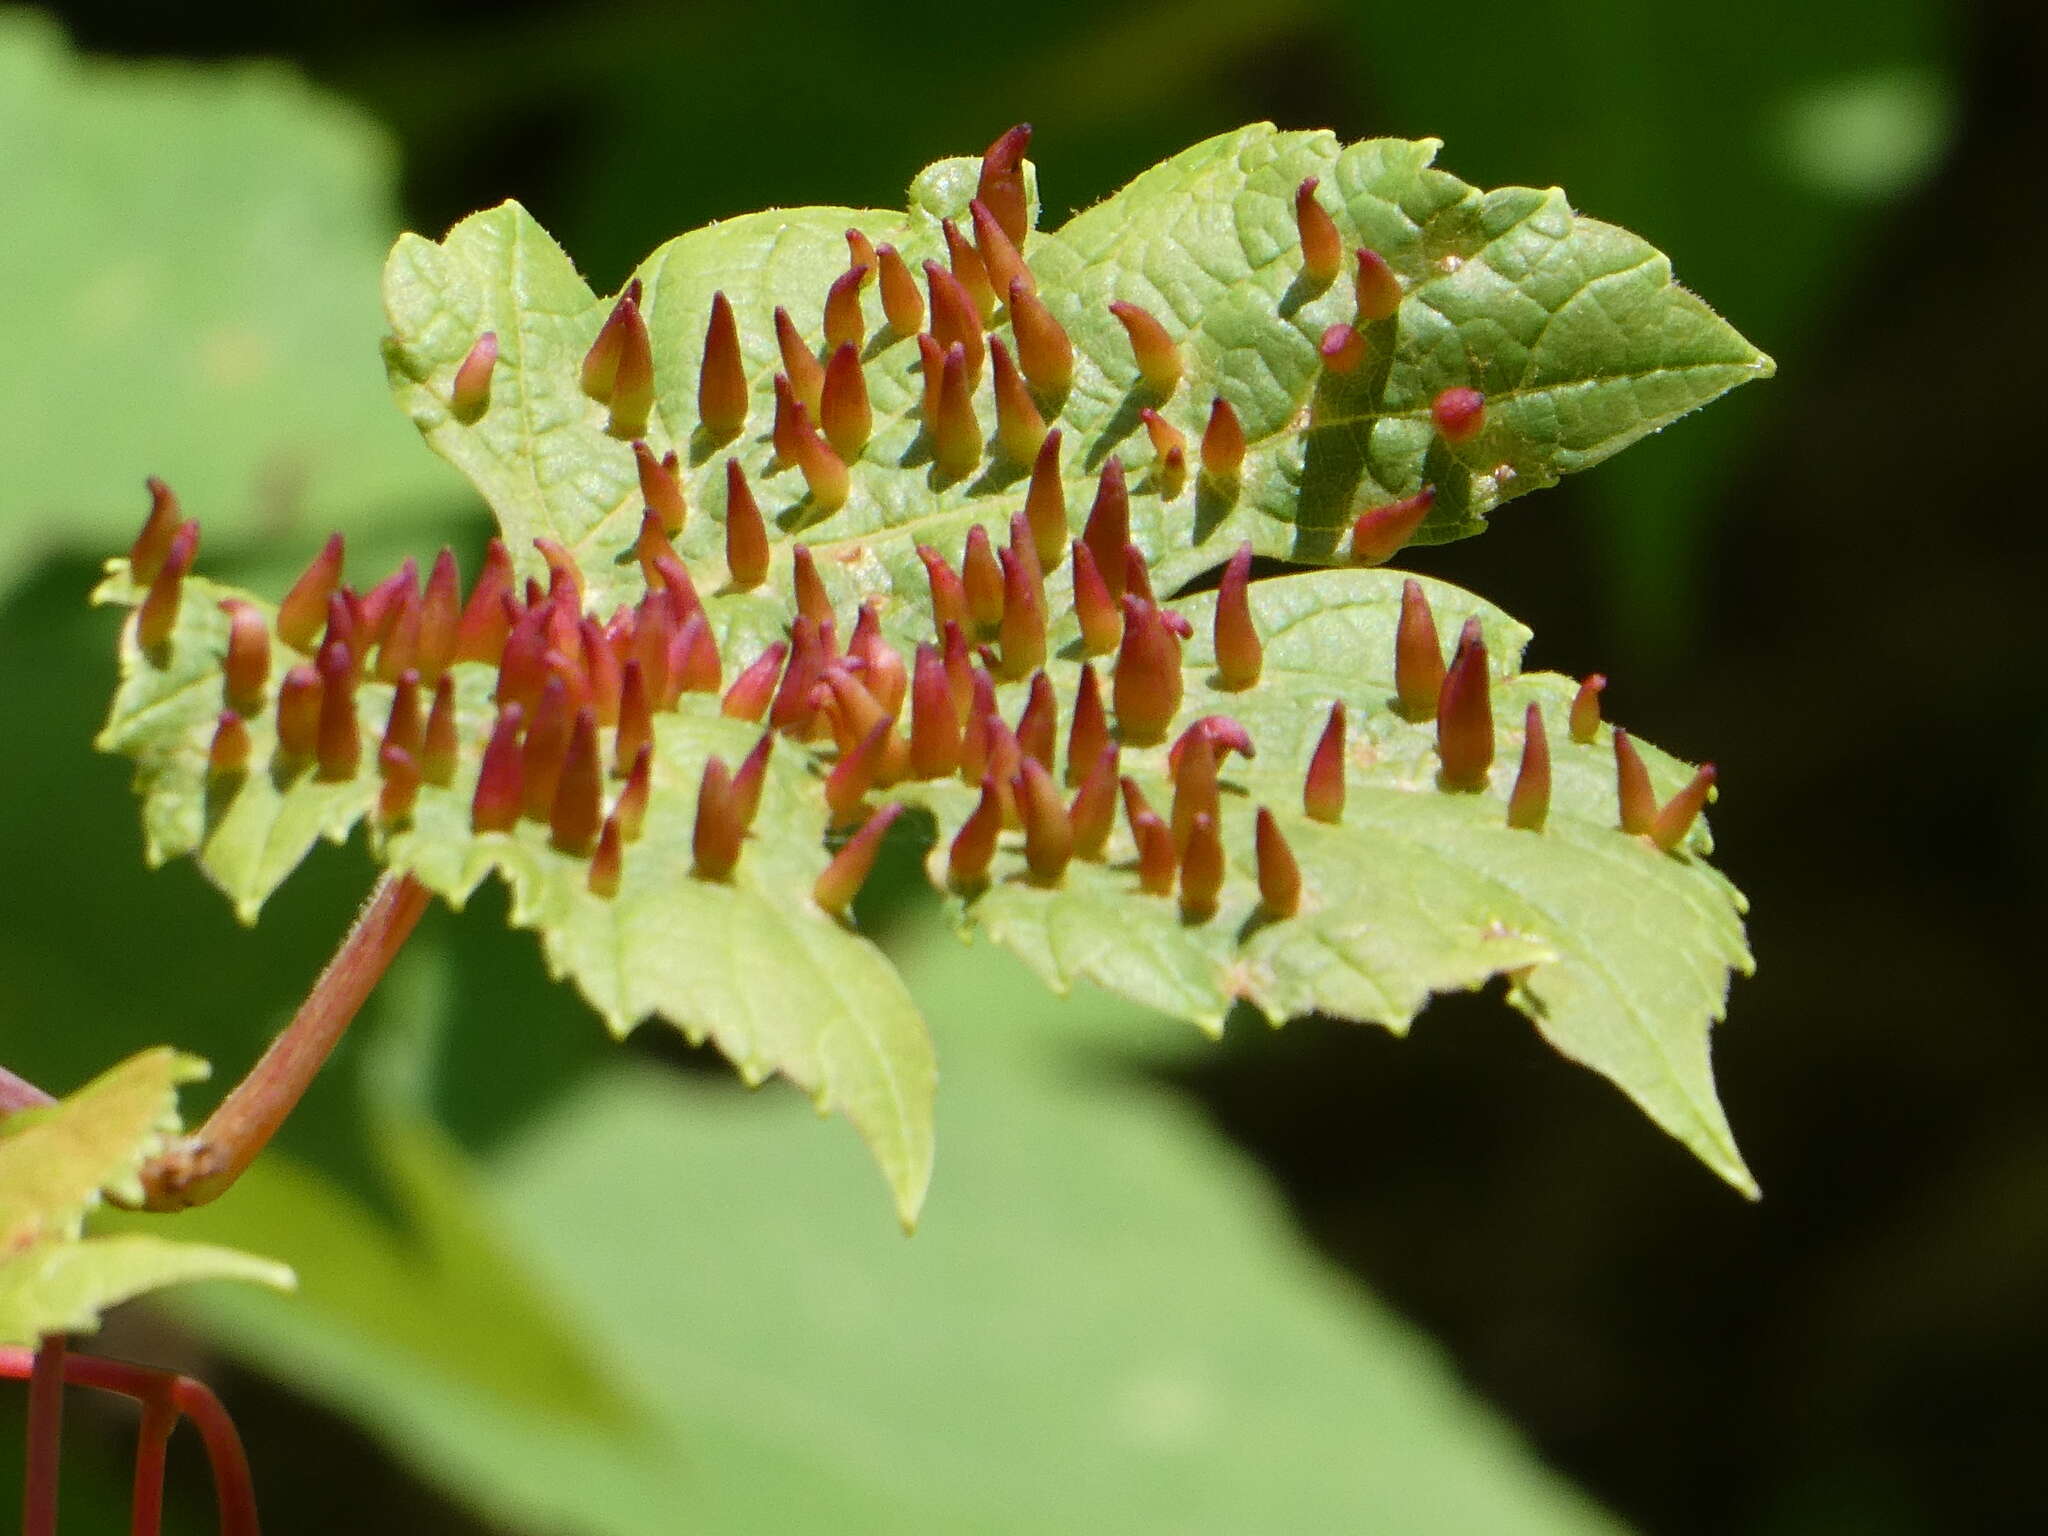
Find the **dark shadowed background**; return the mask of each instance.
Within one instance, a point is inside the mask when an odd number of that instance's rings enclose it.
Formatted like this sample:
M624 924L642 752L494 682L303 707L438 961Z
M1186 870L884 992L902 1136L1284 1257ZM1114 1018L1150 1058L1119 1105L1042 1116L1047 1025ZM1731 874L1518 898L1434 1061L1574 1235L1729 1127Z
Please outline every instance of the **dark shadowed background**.
M139 60L279 59L389 131L404 227L430 232L505 196L522 199L607 292L650 247L683 228L766 204L893 205L917 168L1029 119L1050 222L1196 139L1246 121L1445 140L1441 163L1476 184L1561 183L1580 209L1640 231L1781 370L1588 475L1502 509L1489 534L1406 562L1481 592L1535 629L1534 665L1611 674L1614 710L1675 753L1720 764L1719 857L1750 896L1759 975L1736 984L1715 1053L1729 1115L1767 1197L1745 1205L1490 996L1439 1002L1407 1041L1319 1021L1232 1031L1152 1073L1265 1168L1309 1241L1442 1344L1459 1374L1585 1492L1646 1532L1935 1533L2047 1529L2048 1037L2039 972L2048 832L2048 687L2036 651L2048 536L2020 388L2048 356L2047 22L2031 0L1730 0L1713 7L1471 0L1450 9L1308 0L861 6L501 3L59 6L78 48ZM111 621L77 602L110 538L64 538L65 496L0 491L0 521L31 520L52 551L0 585L0 780L14 805L0 820L0 1040L10 1065L58 1090L158 1038L200 1049L232 1077L322 959L367 877L359 849L323 852L247 935L189 868L144 873L124 768L87 748L111 677ZM436 1108L461 1145L482 1156L511 1141L610 1049L573 995L547 986L530 944L487 915L427 928L460 977ZM495 1530L464 1496L335 1413L146 1313L127 1340L205 1362L243 1417L275 1530ZM349 1052L290 1127L285 1149L375 1206L381 1202ZM422 447L418 476L379 491L476 547L483 524ZM312 541L282 513L280 549L245 553L247 571L297 564ZM118 1467L124 1428L86 1416L84 1456ZM119 485L161 467L131 422ZM19 1394L0 1393L0 1449L18 1442ZM704 1064L650 1039L630 1048L686 1072ZM203 1504L203 1474L183 1466L184 1520ZM372 322L353 367L377 376Z

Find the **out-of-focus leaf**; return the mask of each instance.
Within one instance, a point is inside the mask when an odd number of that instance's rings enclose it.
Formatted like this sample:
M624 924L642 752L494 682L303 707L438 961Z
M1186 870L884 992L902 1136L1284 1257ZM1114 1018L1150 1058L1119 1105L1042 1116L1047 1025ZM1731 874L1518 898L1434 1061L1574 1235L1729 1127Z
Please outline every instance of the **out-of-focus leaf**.
M395 166L387 141L369 121L275 65L197 67L89 62L72 53L53 23L23 9L0 13L0 293L8 361L0 380L0 592L47 549L100 549L129 535L146 503L141 480L152 471L169 480L219 543L339 520L365 529L446 500L454 484L391 419L375 366L375 273L395 227Z
M171 1286L207 1280L238 1280L290 1291L294 1275L285 1266L235 1250L138 1233L115 1236L43 1240L0 1261L0 1344L33 1345L42 1335L94 1332L105 1310L144 1294Z
M483 1394L462 1383L469 1351L522 1355L543 1326L530 1312L500 1313L437 1290L423 1265L403 1339L348 1278L393 1243L433 1247L431 1213L409 1203L410 1240L352 1221L306 1224L285 1249L304 1270L305 1295L288 1305L226 1291L192 1299L215 1339L356 1417L402 1456L516 1530L643 1536L687 1530L747 1532L1238 1533L1257 1530L1367 1530L1396 1536L1608 1532L1617 1527L1527 1457L1506 1427L1466 1396L1428 1345L1379 1305L1305 1255L1264 1183L1170 1095L1104 1069L1094 1053L1110 1038L1171 1050L1179 1032L1092 993L1054 1004L1001 955L958 945L927 923L902 963L948 1054L942 1203L911 1242L872 1220L859 1171L790 1127L796 1106L623 1066L603 1072L487 1167L472 1213L501 1223L496 1251L529 1257L539 1292L560 1309L556 1335L586 1340L587 1360L638 1413L638 1435L596 1433L597 1417L552 1407L541 1394ZM249 1182L280 1179L268 1211L309 1193L311 1177L266 1159L225 1203L190 1215L213 1237L252 1221ZM467 1183L442 1143L442 1177Z

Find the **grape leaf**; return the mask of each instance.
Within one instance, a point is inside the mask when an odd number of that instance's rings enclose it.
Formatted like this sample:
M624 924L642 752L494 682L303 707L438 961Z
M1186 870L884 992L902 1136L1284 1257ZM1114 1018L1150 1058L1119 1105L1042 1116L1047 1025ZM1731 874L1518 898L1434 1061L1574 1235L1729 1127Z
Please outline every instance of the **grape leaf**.
M33 1344L44 1334L91 1331L104 1308L162 1286L206 1278L240 1278L288 1289L292 1274L278 1264L221 1248L172 1242L142 1232L81 1239L82 1221L103 1195L140 1200L139 1170L177 1133L176 1088L207 1075L205 1063L163 1047L130 1057L62 1101L0 1118L0 1343Z
M981 611L986 686L1002 721L1022 723L1034 687L1065 740L1091 649L1108 677L1174 684L1167 714L1141 728L1116 695L1121 772L1163 813L1174 796L1167 744L1207 716L1232 716L1257 755L1225 758L1217 807L1224 879L1213 911L1141 892L1131 830L1047 876L1006 833L985 884L955 905L1061 989L1078 977L1213 1029L1240 999L1278 1020L1314 1010L1402 1029L1432 993L1508 977L1510 997L1562 1052L1605 1074L1736 1187L1754 1190L1712 1090L1707 1043L1732 971L1748 969L1739 897L1708 865L1704 825L1658 846L1617 828L1616 749L1607 727L1564 739L1572 683L1520 670L1522 628L1455 586L1417 584L1440 630L1472 623L1490 655L1492 769L1458 793L1440 788L1438 734L1416 708L1390 710L1402 578L1356 566L1253 584L1244 610L1266 653L1257 686L1227 676L1211 644L1217 597L1148 599L1241 548L1345 566L1352 514L1435 487L1421 539L1474 532L1497 501L1596 460L1770 365L1671 279L1663 258L1629 234L1572 215L1557 193L1478 193L1428 166L1434 147L1253 128L1193 148L1062 230L1025 241L1041 295L1077 349L1070 389L1033 388L1064 431L1068 529L1115 485L1110 454L1132 456L1128 541L1109 535L1097 567L1191 639L1176 661L1134 662L1082 622L1071 563L1020 526L1009 549L1014 636ZM1009 544L1025 469L1004 435L971 474L940 466L945 413L927 423L913 342L864 316L867 391L877 419L843 501L775 459L771 370L794 365L764 321L775 304L807 314L844 257L849 225L913 258L945 249L940 223L974 192L975 162L943 161L917 180L905 216L814 209L753 215L678 238L649 259L632 302L598 305L555 244L513 204L466 220L442 244L402 239L386 276L393 387L429 440L475 480L529 568L542 541L553 573L503 609L530 626L526 660L452 665L458 766L381 812L377 742L393 709L390 612L338 597L327 638L355 671L380 658L333 716L350 749L319 763L281 751L273 688L246 720L248 767L212 765L231 598L270 621L270 607L195 577L158 579L150 645L130 620L105 747L136 758L151 860L193 853L247 920L320 835L339 840L367 819L376 853L458 904L493 871L513 887L513 913L620 1034L653 1015L719 1044L751 1082L780 1071L850 1118L871 1144L908 1223L930 1178L932 1060L921 1023L889 964L844 920L827 861L868 804L898 802L938 837L930 872L949 888L951 845L978 799L979 772L889 769L872 797L830 789L864 734L903 754L903 691L887 674L941 631L919 544L973 564L971 533ZM713 756L731 766L755 745L761 709L686 690L654 715L646 824L609 884L589 855L598 799L580 835L545 792L509 830L477 830L482 752L502 698L534 698L543 635L560 692L604 719L619 704L616 670L663 616L674 626L701 615L724 682L785 635L821 669L805 684L790 661L758 815L735 868L703 870L699 792ZM1306 281L1293 190L1312 174L1338 199L1342 235L1383 250L1404 292L1395 313L1370 323L1350 285ZM729 455L695 414L702 332L715 291L734 301L753 408ZM1172 332L1182 460L1144 458L1143 400L1166 398L1156 344L1143 383L1109 296L1144 303ZM653 384L643 467L585 363L599 332L646 337ZM765 576L735 570L725 557L728 458L755 474L777 530ZM1505 813L1528 705L1549 721L1554 781L1545 831L1509 827ZM1307 815L1303 779L1330 709L1350 711L1341 817ZM687 571L648 584L672 548L643 495L671 443L688 503L672 542ZM1259 883L1255 807L1294 851L1304 894L1273 911ZM1240 465L1185 460L1217 394L1232 402L1251 445ZM1368 339L1364 366L1325 369L1313 338L1348 313ZM496 339L486 387L457 399L453 377L486 331ZM1673 800L1691 769L1645 748L1656 804ZM100 600L134 606L148 591L115 561ZM1485 392L1481 417L1446 417L1443 390ZM270 680L300 654L278 638Z

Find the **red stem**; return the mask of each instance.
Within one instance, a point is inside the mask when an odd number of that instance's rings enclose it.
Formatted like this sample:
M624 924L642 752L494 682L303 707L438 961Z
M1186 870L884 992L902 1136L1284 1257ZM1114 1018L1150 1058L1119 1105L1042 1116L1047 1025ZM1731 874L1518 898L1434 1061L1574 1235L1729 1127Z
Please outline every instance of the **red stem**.
M148 1210L177 1210L211 1201L227 1190L267 1144L304 1092L413 930L429 899L428 891L410 876L388 873L379 880L346 937L293 1018L243 1080L226 1096L202 1128L143 1169Z
M98 1357L69 1355L61 1359L61 1380L134 1398L144 1404L143 1437L138 1456L134 1531L156 1531L155 1524L143 1525L145 1462L151 1453L150 1436L160 1414L166 1416L156 1442L157 1468L153 1483L160 1503L162 1448L180 1413L190 1418L202 1436L214 1479L222 1536L260 1536L253 1485L241 1439L221 1402L202 1382L171 1372ZM17 1347L0 1347L0 1378L31 1379L32 1404L47 1347L40 1353ZM24 1527L28 1536L46 1536L31 1525Z
M180 1417L171 1390L161 1390L145 1400L138 1435L131 1512L131 1536L160 1536L168 1443Z
M63 1334L46 1336L26 1369L30 1381L23 1519L23 1536L56 1536L59 1482L63 1397L67 1348Z

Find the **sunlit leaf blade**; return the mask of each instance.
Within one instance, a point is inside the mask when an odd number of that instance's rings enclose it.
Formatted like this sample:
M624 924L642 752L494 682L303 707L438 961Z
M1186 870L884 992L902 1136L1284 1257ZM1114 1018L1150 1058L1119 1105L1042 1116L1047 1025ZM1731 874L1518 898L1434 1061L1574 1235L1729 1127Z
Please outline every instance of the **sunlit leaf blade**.
M94 1332L105 1309L165 1287L206 1280L241 1280L288 1291L293 1283L292 1272L285 1266L233 1250L201 1244L176 1242L145 1234L45 1240L0 1262L0 1344L30 1345L46 1334Z
M925 419L918 348L863 297L861 353L874 424L841 504L816 472L778 463L770 429L777 369L803 370L827 286L846 268L850 226L917 263L949 260L940 217L965 219L976 163L945 160L918 178L905 215L822 208L750 214L677 238L653 254L618 307L595 298L547 234L511 203L470 218L439 243L407 236L387 267L388 368L407 413L491 501L515 560L538 577L542 544L560 568L523 598L566 684L597 706L599 652L625 660L649 611L648 562L668 556L628 434L644 432L647 465L674 451L688 509L672 539L697 593L667 611L706 616L724 684L791 630L799 542L809 545L810 605L831 607L830 660L792 695L751 837L731 878L694 872L697 796L709 758L736 765L760 735L698 691L658 714L648 820L611 895L537 802L510 832L473 832L472 796L498 684L488 664L456 665L462 764L371 843L457 905L494 871L513 888L513 915L621 1034L650 1015L717 1042L751 1081L780 1071L861 1128L909 1219L929 1175L931 1050L891 968L815 892L858 808L828 814L825 777L870 727L823 729L822 705L896 716L884 738L902 747L911 707L871 667L941 640L919 544L960 565L972 533L1004 546L1025 493L1025 456L998 433L972 472L940 467L975 441ZM1601 458L1770 365L1671 279L1667 262L1634 235L1573 215L1558 192L1479 192L1431 167L1433 143L1336 141L1257 126L1195 146L1059 231L1026 240L1040 295L1074 342L1072 387L1034 390L1063 431L1067 534L1081 534L1109 455L1129 460L1129 537L1091 534L1110 576L1163 593L1238 549L1344 566L1353 514L1435 487L1420 539L1474 532L1494 503ZM1226 759L1220 815L1224 886L1213 914L1140 892L1128 828L1051 878L1028 874L1015 830L1005 833L991 885L961 907L1059 988L1080 977L1213 1029L1239 1000L1278 1020L1318 1011L1401 1029L1433 993L1509 979L1509 995L1562 1051L1608 1076L1737 1187L1751 1187L1713 1094L1706 1045L1732 970L1747 968L1737 895L1708 868L1701 825L1666 853L1619 829L1610 734L1567 741L1568 681L1518 672L1523 630L1455 587L1423 583L1444 640L1474 616L1491 650L1493 770L1483 788L1439 789L1435 731L1390 709L1400 578L1355 567L1257 584L1249 610L1268 654L1259 684L1226 690L1209 649L1214 598L1169 599L1191 637L1166 731L1133 731L1120 767L1163 815L1174 797L1163 744L1211 713L1235 717L1258 756ZM335 781L278 759L272 696L251 721L248 770L208 774L226 631L217 588L191 577L168 640L146 654L128 628L121 691L101 744L137 759L152 859L192 852L248 919L318 837L344 838L378 803L376 752L392 690L368 681L356 693L358 765ZM1294 197L1312 176L1343 240L1382 252L1400 288L1372 320L1346 274L1321 287L1305 277ZM1065 743L1085 644L1058 539L1011 574L1044 567L1045 681ZM748 418L729 443L698 419L698 371L715 292L733 302ZM950 842L977 798L979 773L920 779L897 763L865 803L907 802L939 837L929 868L948 887ZM1556 761L1549 829L1535 834L1505 824L1526 706L1543 706ZM1302 778L1327 711L1340 699L1353 720L1341 825L1306 815ZM743 465L774 527L766 577L736 579L727 562L728 461ZM590 348L644 313L653 391L621 426ZM1250 444L1240 471L1176 475L1165 454L1176 427L1193 453L1218 394L1232 403ZM1307 891L1298 911L1267 912L1254 877L1253 825L1262 806L1298 861ZM982 658L1003 721L1020 723L1033 661L1011 666L1007 638ZM1338 319L1360 319L1367 362L1326 372L1316 343ZM486 390L456 409L453 378L487 332L496 342ZM1432 406L1452 386L1485 391L1484 419L1446 417ZM1691 770L1647 751L1651 789L1662 804ZM1138 302L1166 332L1126 331L1111 301ZM132 606L142 595L116 561L101 599ZM877 651L842 659L861 613ZM781 309L800 333L786 353L771 317ZM986 433L992 364L975 396ZM1106 685L1125 662L1097 655Z

